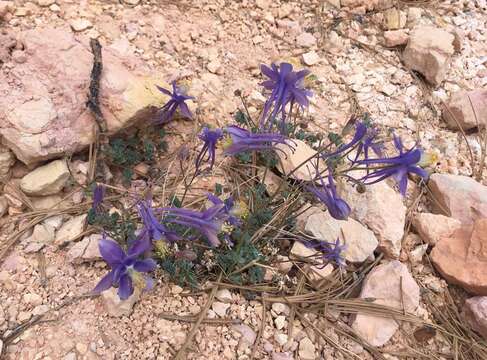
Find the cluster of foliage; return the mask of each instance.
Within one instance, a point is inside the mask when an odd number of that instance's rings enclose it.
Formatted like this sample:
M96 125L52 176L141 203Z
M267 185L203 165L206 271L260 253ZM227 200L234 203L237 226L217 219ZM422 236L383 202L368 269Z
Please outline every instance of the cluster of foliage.
M224 194L222 185L217 184L214 193L209 193L206 208L202 210L187 207L182 199L173 198L168 207L155 207L146 192L133 202L137 212L110 213L105 208L103 199L105 191L101 184L94 188L94 203L89 215L90 222L102 229L104 237L100 242L100 252L112 270L95 287L95 293L115 286L121 299L125 299L133 293L135 287L148 290L154 283L147 274L159 267L166 271L179 284L197 287L199 278L213 268L220 269L228 280L239 284L256 283L263 281L266 258L255 242L259 231L271 222L279 206L263 182L255 181L243 191ZM309 160L316 170L309 181L291 179L290 174L281 174L285 183L295 193L307 194L325 207L333 218L343 220L348 218L352 209L339 194L335 184L338 177L362 187L392 177L397 180L400 192L405 195L409 173L415 174L421 178L427 178L427 173L422 167L424 159L422 150L417 147L405 149L400 139L394 136L393 143L397 151L395 156L386 156L384 143L379 140L379 133L367 116L350 121L341 134L330 133L327 137L307 132L296 120L309 104L309 98L313 94L304 85L306 77L310 75L307 70L295 71L290 63L260 67L266 79L261 85L269 95L257 120L239 109L235 116L235 123L222 128L204 127L199 135L201 146L195 159L193 179L212 172L217 159L217 148L223 149L223 156L233 157L243 168L250 163L249 169L258 165L276 174L280 153L287 148L294 152L297 140L304 140L316 150L316 155ZM113 163L128 168L141 161L151 163L154 155L154 144L135 139L122 140L116 139L110 143L109 155ZM193 118L186 101L193 99L173 82L172 90L158 89L171 98L160 110L155 122L159 127L171 121L178 112L184 117ZM334 262L340 266L346 265L341 255L344 246L337 241L332 243L296 235L294 239L319 252L325 262ZM287 220L288 233L292 233L293 219L291 215Z

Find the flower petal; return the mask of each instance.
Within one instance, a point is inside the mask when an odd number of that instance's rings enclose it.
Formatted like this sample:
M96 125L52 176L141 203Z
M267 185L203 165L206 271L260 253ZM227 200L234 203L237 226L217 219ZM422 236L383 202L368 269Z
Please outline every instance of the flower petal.
M99 242L99 249L100 253L105 261L113 268L117 265L121 263L126 256L124 251L122 249L119 244L112 240L109 240L103 237Z
M192 119L193 117L193 116L186 103L182 102L179 105L180 111L183 116L189 119Z
M118 294L121 300L125 300L127 299L133 294L134 290L132 280L130 276L127 274L125 274L121 277L120 282L119 288L118 290Z
M128 250L128 256L134 257L138 256L151 249L152 245L149 236L148 231L142 231L137 238L133 242Z
M149 258L145 259L136 261L134 265L134 269L139 272L151 272L155 270L157 266L157 264L153 259Z
M112 270L101 279L95 287L92 292L96 294L98 294L108 289L112 286L113 282L113 277L114 273L113 270Z

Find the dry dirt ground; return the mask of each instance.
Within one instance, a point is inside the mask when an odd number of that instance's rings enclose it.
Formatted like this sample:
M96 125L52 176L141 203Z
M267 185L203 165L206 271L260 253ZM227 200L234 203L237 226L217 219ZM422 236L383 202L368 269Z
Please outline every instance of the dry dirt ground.
M232 94L240 88L257 108L262 102L258 84L261 80L258 64L279 60L302 61L302 55L314 51L318 61L308 68L316 75L313 100L307 116L311 130L333 130L344 124L357 106L366 111L382 126L395 128L410 144L417 139L425 149L437 151L440 156L439 171L470 175L471 164L467 156L465 143L460 134L446 129L439 115L439 103L458 89L481 88L487 86L487 14L477 5L483 1L399 1L396 5L406 13L411 6L423 9L420 21L443 27L451 26L463 30L462 51L454 56L446 81L436 89L428 88L402 65L399 50L382 47L381 11L356 15L334 9L323 1L207 0L182 1L142 0L137 7L117 1L58 0L45 7L34 1L15 0L15 12L0 25L1 31L8 32L51 25L69 27L74 19L88 19L91 25L78 33L98 38L105 45L116 43L120 51L139 55L156 72L191 79L191 91L197 98L200 115L207 123L226 124L239 102ZM208 294L192 294L162 280L152 292L143 295L131 316L118 318L108 317L101 298L81 299L52 313L51 320L29 327L6 348L6 359L169 359L182 344L191 327L191 323L162 319L159 314L197 315L208 298ZM24 253L21 245L16 245L0 267L0 331L14 329L16 325L91 289L105 270L101 262L76 265L66 262L66 251L47 252L42 256ZM190 348L189 359L249 359L252 349L240 340L241 335L227 323L201 325ZM281 346L274 337L280 331L276 330L272 314L268 311L262 338L256 350L255 359L299 359L298 341L306 335L312 340L321 359L343 359L298 320L294 320L294 339ZM262 307L261 301L249 301L235 293L226 319L239 319L256 331L261 327ZM327 334L363 359L373 358L359 345L351 343L331 331ZM295 39L305 32L313 34L317 42L313 44L297 43ZM476 155L480 147L475 135L469 135L469 141ZM401 341L399 332L388 346L393 350ZM437 278L439 288L445 284ZM287 351L288 355L273 354Z

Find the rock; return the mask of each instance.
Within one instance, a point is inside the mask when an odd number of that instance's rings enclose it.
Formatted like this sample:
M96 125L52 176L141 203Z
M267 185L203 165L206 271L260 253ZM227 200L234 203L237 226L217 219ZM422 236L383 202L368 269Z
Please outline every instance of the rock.
M218 300L224 303L230 303L233 301L231 293L228 289L222 289L218 291L215 296Z
M476 221L473 225L469 224L463 226L449 235L443 236L433 249L431 253L431 259L435 267L448 282L461 286L466 290L476 295L487 296L487 217Z
M288 352L280 353L282 352L273 352L272 355L272 360L294 360L292 353Z
M57 195L52 195L40 197L31 197L30 200L34 209L36 210L59 209L67 207L66 201L63 201L63 197L61 195L55 194Z
M42 7L48 7L55 3L55 0L37 0L37 4Z
M31 236L25 240L25 242L30 243L34 243L49 244L53 242L55 237L55 229L51 226L47 224L37 224L34 228Z
M424 213L419 213L414 216L412 223L414 228L423 240L428 244L434 246L439 240L441 236L450 234L461 226L461 222L453 218L438 214Z
M308 248L302 243L299 241L295 241L290 251L290 258L292 259L309 258L314 257L317 253L315 250Z
M416 247L409 253L409 258L410 262L414 264L416 263L420 263L428 248L428 244L424 244Z
M297 46L307 48L313 47L315 45L317 41L315 37L311 34L307 32L302 33L296 37L296 40Z
M402 28L405 24L404 17L401 13L397 8L394 7L384 11L383 15L385 28L389 30L396 30Z
M334 268L333 264L329 263L324 266L322 265L316 265L310 266L310 274L311 280L315 282L319 282L325 279L328 279L333 272Z
M0 196L0 219L8 210L8 202L5 196L1 195Z
M446 105L446 108L442 108L442 116L447 125L450 129L457 130L459 129L468 130L478 127L485 127L487 123L487 90L483 89L477 89L470 91L462 91L454 93Z
M479 297L481 296L467 299L464 306L463 311L463 315L472 328L474 330L483 336L486 341L487 339L487 296Z
M26 63L18 64L7 72L0 70L0 91L4 96L0 97L0 135L2 142L14 152L18 159L27 164L34 164L47 159L57 158L65 154L80 151L94 141L94 128L96 124L91 113L86 106L93 56L87 38L80 37L78 41L70 31L50 28L36 29L19 33L18 37L28 55ZM100 90L100 102L110 135L138 121L150 121L165 98L156 88L156 84L167 87L164 82L150 77L147 69L143 63L132 55L122 56L107 46L103 51L103 73Z
M62 190L70 176L66 161L62 160L55 160L43 166L39 167L22 178L20 185L21 190L28 195L38 196L42 196L56 194Z
M306 65L311 66L317 64L320 60L320 56L314 51L309 52L305 53L302 55L303 63Z
M10 171L15 162L15 158L13 154L9 149L4 146L0 144L0 184L6 182L10 177Z
M374 303L391 307L411 313L415 312L419 304L420 295L418 286L405 265L395 259L387 263L384 263L374 268L366 277L363 284L360 296L361 299L374 299ZM352 327L361 337L373 346L382 346L391 338L399 327L397 321L391 318L379 317L371 315L365 314L359 312L353 322Z
M340 183L338 187L339 193L350 206L352 210L351 217L356 220L365 225L374 232L379 241L379 249L387 255L393 257L398 257L401 249L401 243L404 232L406 213L406 208L403 203L401 195L384 182L368 186L364 193L360 194L348 183Z
M290 309L288 305L281 303L273 303L271 307L274 312L278 315L280 314L289 315L290 313Z
M288 341L288 335L286 334L280 333L276 333L274 336L274 338L279 345L281 346L285 345Z
M131 315L133 311L133 307L140 297L140 291L135 287L134 292L127 300L121 300L117 293L118 289L111 288L101 293L104 303L104 305L107 312L110 316L115 317L120 317L124 316L127 317Z
M305 228L306 231L311 233L316 238L333 244L338 238L341 244L345 244L346 248L342 253L343 258L350 262L362 262L372 255L378 245L378 241L374 233L355 220L350 218L346 221L333 219L328 212L322 212L309 215Z
M254 330L252 328L245 324L239 324L237 325L233 325L232 328L235 332L236 331L242 335L239 342L239 349L243 350L253 345L256 339L256 334Z
M13 10L13 3L10 1L0 1L0 19L4 17L5 15ZM0 354L2 353L0 349ZM0 348L1 350L1 345Z
M102 259L99 249L98 243L102 236L98 234L93 234L86 237L82 240L74 244L70 249L67 254L68 260L73 263L78 264L85 262L91 262L97 260Z
M314 166L316 162L315 158L308 160L318 153L303 141L294 139L292 141L292 149L290 146L279 144L275 147L280 150L277 153L280 160L277 167L279 171L285 175L291 174L290 177L294 179L308 181L313 179L315 172ZM304 163L307 159L308 161Z
M284 328L286 324L286 317L282 315L279 315L281 316L277 316L274 320L274 323L276 327L277 330L280 330Z
M52 216L46 219L43 223L52 227L56 230L57 230L62 226L63 222L63 216L61 215L55 215L57 216Z
M413 25L421 18L423 9L422 8L414 7L408 7L407 19L408 23Z
M406 66L423 74L428 82L437 86L443 81L446 76L451 57L454 52L453 42L455 36L444 30L430 26L416 26L411 33L408 44L403 54L403 60Z
M385 31L384 34L385 46L388 47L392 47L406 45L408 41L409 37L408 33L404 30L392 30L390 31Z
M212 309L217 315L221 317L225 317L226 313L230 306L230 304L225 303L216 301L212 303Z
M43 301L41 296L35 293L27 293L23 295L23 301L26 303L34 306L41 305Z
M341 0L326 0L326 2L330 4L334 7L338 9L340 9L341 5Z
M89 20L82 18L77 18L79 19L74 19L69 22L70 25L73 31L78 32L80 32L90 28L93 26L91 22Z
M460 221L465 224L472 224L476 219L483 218L487 218L487 187L467 176L444 174L432 174L428 183L428 186L432 193L433 199L431 202L435 213L442 213L450 216Z
M55 244L59 246L63 245L68 242L72 241L79 237L83 232L87 215L85 214L83 215L75 216L63 224L56 234L55 240Z
M128 5L135 6L139 4L140 2L140 0L123 0L123 3Z
M304 337L299 343L299 350L298 352L301 360L314 360L316 359L315 350L315 346L311 340L308 337Z

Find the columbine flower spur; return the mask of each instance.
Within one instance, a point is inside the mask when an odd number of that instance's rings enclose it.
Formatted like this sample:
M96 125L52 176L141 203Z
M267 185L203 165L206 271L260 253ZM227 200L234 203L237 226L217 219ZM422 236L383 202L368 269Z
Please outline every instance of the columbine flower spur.
M172 82L172 92L168 90L161 87L157 86L158 90L167 95L171 97L169 101L158 111L158 117L155 122L159 124L164 124L169 122L173 119L177 109L179 108L180 111L183 116L190 119L192 118L192 114L188 106L185 102L188 100L192 100L195 98L190 96L184 95L181 91L177 86L175 81Z
M149 242L142 236L138 237L129 248L126 253L118 243L112 240L108 239L104 236L99 242L99 249L103 258L111 268L110 272L102 278L93 291L98 294L108 289L113 286L118 288L118 294L121 300L125 300L133 294L134 290L134 284L142 290L148 290L152 288L153 282L151 278L143 274L154 271L156 267L155 260L148 258L144 259L140 259L141 255L150 250L151 246Z
M274 149L275 145L280 144L285 144L291 147L290 140L283 136L283 135L271 133L252 133L245 129L233 125L226 127L225 131L229 135L223 145L224 153L226 155L236 155L243 152L250 151L261 151Z
M204 162L209 162L209 171L213 168L215 162L216 154L216 149L218 141L223 137L223 131L220 129L216 129L212 130L208 127L204 127L198 137L204 143L195 161L196 169L197 174L200 170L201 166Z

